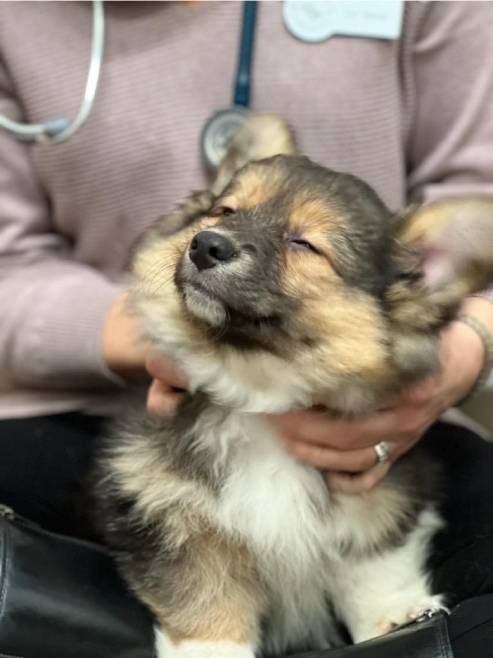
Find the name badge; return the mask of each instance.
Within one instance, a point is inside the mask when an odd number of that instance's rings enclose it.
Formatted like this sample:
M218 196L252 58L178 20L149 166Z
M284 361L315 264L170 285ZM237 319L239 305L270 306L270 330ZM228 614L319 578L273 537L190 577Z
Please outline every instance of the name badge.
M285 0L283 6L283 16L285 25L291 34L306 42L319 42L327 39L334 35L394 40L399 38L401 33L403 12L403 2L399 0Z

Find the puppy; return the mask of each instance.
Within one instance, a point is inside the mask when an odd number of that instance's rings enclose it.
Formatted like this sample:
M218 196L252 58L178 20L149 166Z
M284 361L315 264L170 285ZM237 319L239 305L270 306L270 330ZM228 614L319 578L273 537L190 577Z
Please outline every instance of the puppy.
M121 421L109 438L99 463L98 504L106 539L129 586L152 611L158 624L156 648L159 658L252 658L258 652L280 654L303 647L320 648L338 645L337 623L343 622L355 643L370 638L446 604L439 592L431 592L426 565L432 537L443 524L436 506L440 496L440 464L420 445L393 465L387 477L370 492L359 496L328 493L320 471L295 461L263 414L321 405L337 416L374 412L388 395L405 389L438 368L438 332L453 318L463 298L493 281L493 201L457 200L392 214L369 186L354 176L324 168L303 157L281 155L245 165L220 192L197 195L180 210L180 230L170 236L165 218L145 237L134 259L133 307L143 322L145 336L161 353L172 356L189 378L189 391L173 418L151 418L142 411Z

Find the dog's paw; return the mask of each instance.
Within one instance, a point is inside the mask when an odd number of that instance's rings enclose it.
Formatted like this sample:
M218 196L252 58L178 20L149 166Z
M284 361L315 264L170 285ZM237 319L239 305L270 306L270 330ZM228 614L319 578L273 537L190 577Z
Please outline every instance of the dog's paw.
M430 614L440 611L450 612L444 603L444 595L435 595L427 597L417 605L410 610L407 615L407 621L410 622L415 621L421 618L426 617Z
M377 623L375 627L375 636L385 634L401 626L406 625L423 617L428 616L431 612L435 612L441 610L448 611L444 603L444 597L441 595L431 595L423 598L413 604L394 609Z
M399 597L400 600L389 603L379 609L373 608L371 612L362 616L359 624L353 625L350 629L354 642L359 643L383 635L428 615L431 611L448 610L444 604L444 597L440 595L425 595L418 597Z

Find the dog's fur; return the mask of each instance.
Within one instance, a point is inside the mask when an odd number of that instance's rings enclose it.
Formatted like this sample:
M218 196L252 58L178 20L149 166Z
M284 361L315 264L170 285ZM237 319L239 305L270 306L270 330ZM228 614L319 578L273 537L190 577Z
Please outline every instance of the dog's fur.
M172 219L177 232L169 236L169 222L164 218L141 243L134 262L133 304L155 349L174 357L189 378L190 391L173 418L152 419L143 412L126 419L114 430L99 463L98 500L106 538L129 585L154 614L158 625L157 653L160 658L251 658L256 651L279 653L299 647L326 647L339 643L336 622L344 622L354 641L366 640L443 603L441 596L431 592L425 566L431 537L443 525L436 506L440 489L440 467L420 446L398 461L374 491L358 496L329 494L318 470L294 461L263 414L323 404L334 414L351 415L374 411L387 395L405 389L438 367L438 332L453 318L463 298L493 280L493 201L457 200L393 215L369 186L354 176L325 169L302 157L281 155L244 166L219 196L209 193L196 194ZM205 229L223 235L234 247L234 257L200 270L189 256L192 238Z

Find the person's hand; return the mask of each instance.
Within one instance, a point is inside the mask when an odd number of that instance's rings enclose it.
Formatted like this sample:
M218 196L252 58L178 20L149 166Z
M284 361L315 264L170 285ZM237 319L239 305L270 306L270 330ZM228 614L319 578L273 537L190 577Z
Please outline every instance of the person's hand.
M111 371L125 378L145 377L145 361L148 348L141 339L138 319L130 314L127 305L127 293L123 292L116 295L106 315L102 337L102 353L104 361Z
M126 378L136 378L153 377L152 382L148 391L147 406L149 412L158 415L166 415L173 412L183 394L177 390L186 388L186 380L172 361L155 353L140 338L140 328L137 318L129 313L127 303L127 293L120 293L115 298L108 311L103 329L102 344L103 357L107 365L113 372Z
M168 415L173 413L183 396L183 391L186 390L187 384L186 378L172 361L156 354L150 353L146 360L146 368L148 373L154 378L148 392L147 401L147 408L148 412L154 415L163 416Z
M270 417L271 421L280 432L293 455L301 461L316 467L326 472L326 479L330 490L351 493L359 493L370 490L384 477L393 463L419 441L426 430L441 414L467 394L474 384L481 370L483 361L483 345L476 332L462 322L453 322L443 334L441 341L441 371L391 402L385 409L363 418L353 420L333 418L323 413L312 411L293 412ZM374 446L384 440L389 448L389 462L379 465Z

